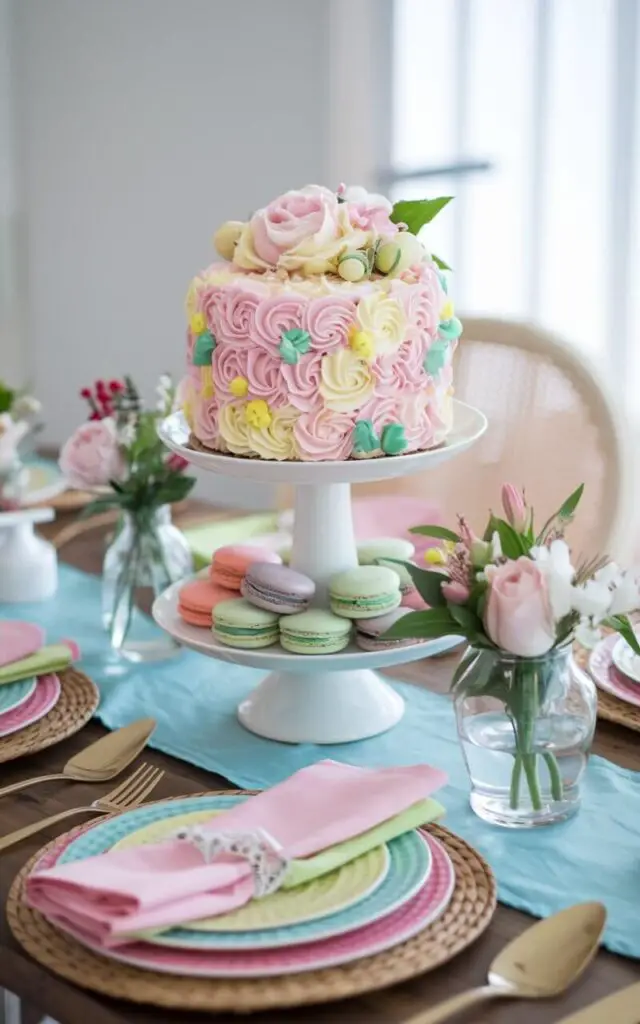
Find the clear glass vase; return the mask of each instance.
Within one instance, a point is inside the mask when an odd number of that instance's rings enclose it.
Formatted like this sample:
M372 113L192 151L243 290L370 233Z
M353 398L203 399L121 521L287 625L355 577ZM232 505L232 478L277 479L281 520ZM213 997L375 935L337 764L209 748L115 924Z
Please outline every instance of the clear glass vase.
M455 705L458 730L471 783L471 807L479 817L498 825L509 827L534 827L562 821L576 813L580 805L580 786L596 724L597 698L593 681L576 665L569 645L537 658L521 658L501 652L479 651L473 647L466 653L471 667L456 688Z
M162 507L122 513L115 535L106 552L103 567L102 611L104 628L109 632L112 647L122 656L133 662L157 661L172 656L179 648L170 636L162 631L141 612L149 613L153 600L171 584L189 575L193 570L192 556L184 535L171 522L170 507Z

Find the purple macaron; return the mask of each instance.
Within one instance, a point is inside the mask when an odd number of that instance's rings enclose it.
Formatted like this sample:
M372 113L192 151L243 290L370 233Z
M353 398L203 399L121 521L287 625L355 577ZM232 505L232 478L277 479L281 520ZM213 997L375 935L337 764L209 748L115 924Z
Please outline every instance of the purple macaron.
M315 592L315 583L309 577L286 566L267 563L254 563L249 568L242 582L241 593L249 601L258 607L284 615L296 613L306 610Z
M384 650L395 649L412 645L420 640L409 638L395 640L384 638L384 634L396 622L411 612L409 608L399 607L383 615L373 618L356 620L356 642L361 649L372 652Z

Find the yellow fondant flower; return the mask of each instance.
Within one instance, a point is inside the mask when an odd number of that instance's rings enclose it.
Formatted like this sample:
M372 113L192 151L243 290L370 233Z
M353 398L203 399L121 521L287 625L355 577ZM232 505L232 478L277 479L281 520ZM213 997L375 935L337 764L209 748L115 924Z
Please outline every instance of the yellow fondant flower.
M206 328L206 320L204 314L201 312L194 312L190 319L190 327L193 334L197 335L203 332Z
M249 386L247 378L240 376L236 376L229 382L229 390L234 397L241 398L245 397L247 395Z
M200 368L201 380L201 398L208 399L212 398L215 393L215 388L212 376L212 368L210 364Z
M342 348L323 356L321 367L321 379L319 390L329 408L340 412L350 412L361 408L373 394L374 382L369 365L350 348Z
M364 359L368 360L372 359L375 353L375 348L373 339L368 332L358 329L357 325L353 325L349 332L349 344L352 350L359 356Z
M375 292L362 298L358 304L357 311L358 321L363 330L373 338L376 355L390 353L395 351L405 339L406 331L406 317L403 309L398 300L384 292Z
M218 428L221 436L225 443L228 450L235 454L246 455L252 451L248 435L248 426L244 403L240 402L233 402L221 405L218 415Z
M269 427L272 421L272 414L267 402L261 399L256 399L246 403L246 418L248 426L260 429L265 429Z
M451 319L454 315L454 307L453 302L449 299L447 299L444 304L440 312L439 318L441 322L445 322Z
M257 428L249 424L248 436L252 449L263 459L275 460L280 461L298 459L298 454L293 431L296 420L300 415L299 411L291 406L272 410L270 422L267 427Z

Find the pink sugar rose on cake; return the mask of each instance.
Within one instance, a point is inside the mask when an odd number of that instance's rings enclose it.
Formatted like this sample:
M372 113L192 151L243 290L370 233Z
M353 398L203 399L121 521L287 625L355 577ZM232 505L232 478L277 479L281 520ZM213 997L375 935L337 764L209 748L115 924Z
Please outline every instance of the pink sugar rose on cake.
M283 363L277 353L273 354L261 348L253 348L248 351L247 364L248 396L252 398L261 398L267 401L271 408L278 408L288 403L287 385L282 373Z
M215 338L217 344L224 345L251 344L255 329L256 311L261 297L253 291L239 285L229 288L210 286L203 295L203 311L206 317L208 326Z
M361 186L342 187L339 191L340 198L347 204L350 222L353 226L368 232L374 232L380 236L388 238L393 237L399 230L397 225L391 221L390 217L393 207L391 202L385 197L379 194L371 193Z
M119 481L124 477L126 467L118 442L115 421L108 417L81 424L62 447L59 464L63 474L71 486L85 490L108 485L110 481Z
M335 412L329 409L320 407L301 414L295 423L293 431L296 445L305 461L314 461L331 460L342 461L350 457L353 449L353 432L356 418L355 414Z
M310 344L311 348L318 351L329 352L334 348L348 343L349 330L356 320L356 313L357 305L352 298L333 295L328 295L311 299L305 307L303 315L303 328L310 334Z
M212 376L216 392L232 398L233 392L231 388L232 382L247 378L247 371L249 346L235 347L231 345L218 345L213 353L212 362Z
M302 329L304 306L304 299L293 294L281 294L263 298L256 307L253 329L252 341L272 353L277 354L283 333L291 330Z
M375 394L383 396L397 396L398 394L419 392L427 386L429 379L423 365L427 350L427 346L424 339L419 332L414 332L413 336L404 341L396 352L381 355L374 362L372 368L375 381Z
M318 352L310 352L306 355L302 356L296 364L288 364L283 361L281 365L281 374L286 387L289 402L299 410L308 411L322 404L319 393L322 371L322 354Z

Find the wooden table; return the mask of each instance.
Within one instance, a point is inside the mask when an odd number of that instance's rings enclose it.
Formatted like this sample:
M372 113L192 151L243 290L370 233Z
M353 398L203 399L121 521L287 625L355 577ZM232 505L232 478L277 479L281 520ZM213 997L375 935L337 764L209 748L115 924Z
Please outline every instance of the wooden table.
M259 1024L331 1024L341 1019L350 1024L389 1024L400 1021L446 996L483 983L489 962L502 946L531 923L529 916L500 906L486 934L466 952L440 969L411 982L361 998L322 1007L255 1015ZM62 1024L145 1024L152 1021L180 1024L200 1016L172 1013L99 998L49 974L30 959L13 940L5 920L0 921L0 983L30 1005L24 1015L25 1024L46 1013ZM494 1004L461 1020L499 1024L546 1024L640 978L640 964L601 951L586 977L566 997L540 1004ZM49 783L0 801L0 831L4 833L62 809L90 801L110 787L77 783ZM80 734L41 754L1 767L0 783L4 784L31 776L59 770L69 756L100 736L104 729L93 721ZM162 754L148 751L144 757L167 771L153 798L190 794L229 786L224 779ZM638 735L605 723L599 725L595 751L622 766L640 770L640 742ZM452 671L452 657L411 664L392 673L414 684L445 691ZM13 878L27 858L65 828L61 826L0 855L0 898L4 901ZM100 572L104 535L95 531L71 543L61 551L66 560L90 572ZM223 1024L239 1019L229 1014L216 1018ZM504 843L509 844L509 832L504 832Z

